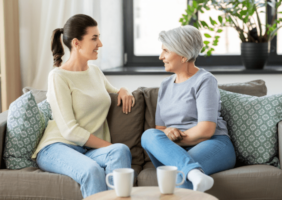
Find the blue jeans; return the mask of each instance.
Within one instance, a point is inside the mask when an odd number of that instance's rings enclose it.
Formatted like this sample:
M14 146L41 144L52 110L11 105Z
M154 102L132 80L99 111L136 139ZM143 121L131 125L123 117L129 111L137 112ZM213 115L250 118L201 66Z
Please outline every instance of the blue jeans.
M106 184L105 179L106 174L113 172L114 169L123 168L131 168L131 163L132 157L129 149L126 145L122 144L113 144L107 147L96 149L66 144L57 142L57 143L51 144L45 147L38 153L36 161L39 167L43 170L48 172L60 174L68 176L80 184L80 189L82 193L83 198L102 191L109 189ZM112 185L114 183L111 176L109 180Z
M193 189L192 183L187 179L187 175L191 169L198 169L204 172L205 174L210 175L221 171L230 169L234 167L236 162L236 157L234 148L228 136L224 135L214 135L208 140L201 142L194 146L182 147L176 144L167 137L164 132L157 129L147 129L143 134L141 140L142 147L145 149L155 167L166 165L167 166L175 166L186 175L184 184L176 187L184 188ZM178 173L177 182L181 182L182 178Z

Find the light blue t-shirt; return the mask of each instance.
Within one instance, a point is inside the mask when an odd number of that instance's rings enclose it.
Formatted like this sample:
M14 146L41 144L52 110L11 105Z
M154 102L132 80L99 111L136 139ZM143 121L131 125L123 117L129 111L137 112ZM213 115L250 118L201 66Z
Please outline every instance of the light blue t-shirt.
M158 126L175 127L182 131L185 131L197 125L198 122L207 121L215 122L217 125L214 135L228 135L227 124L221 116L221 100L216 78L209 72L204 69L199 69L192 77L181 83L174 83L177 74L175 74L165 79L161 84L159 89L155 121L156 125Z

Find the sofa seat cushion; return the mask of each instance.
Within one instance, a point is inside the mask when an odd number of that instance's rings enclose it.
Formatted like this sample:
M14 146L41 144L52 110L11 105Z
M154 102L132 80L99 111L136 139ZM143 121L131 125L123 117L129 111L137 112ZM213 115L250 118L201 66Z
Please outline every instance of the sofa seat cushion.
M211 190L205 191L219 199L238 200L247 200L262 199L266 200L270 199L274 200L282 199L282 170L272 166L266 165L253 165L249 166L245 166L232 169L224 171L211 175L214 179L214 185ZM158 186L157 182L156 169L150 167L141 171L138 177L138 186Z
M67 176L53 173L44 172L37 168L30 167L19 170L0 170L0 199L15 199L44 200L80 200L83 198L81 193L79 184L77 183L71 178Z
M220 199L227 199L231 200L240 199L244 200L261 199L267 200L270 199L282 199L282 170L272 166L266 165L250 165L236 168L218 173L211 175L214 179L215 183L212 189L206 192L215 196Z
M155 168L152 162L150 161L148 162L147 162L143 165L143 169L150 168Z
M138 186L158 186L156 171L156 169L154 168L145 168L147 169L143 169L140 173L137 178L138 184Z
M142 171L142 167L139 165L131 165L131 167L134 171L134 186L135 186L139 185L137 183L137 178L138 174Z
M67 176L53 173L45 172L37 168L33 167L30 167L19 170L12 170L6 169L0 170L0 200L5 199L15 199L42 200L40 199L49 200L80 200L83 198L80 189L80 185L71 178ZM138 165L132 165L132 169L134 169L134 173L135 177L134 185L137 186L137 177L142 169L142 167Z

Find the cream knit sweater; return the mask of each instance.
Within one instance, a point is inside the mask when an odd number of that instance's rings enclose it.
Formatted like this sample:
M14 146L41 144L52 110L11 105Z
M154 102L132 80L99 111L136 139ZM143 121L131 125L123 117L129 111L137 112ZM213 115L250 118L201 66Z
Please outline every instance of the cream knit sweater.
M68 144L83 146L87 141L91 133L92 134L99 138L110 142L110 135L108 125L106 119L111 102L109 93L116 93L120 90L111 85L107 80L104 75L98 67L93 65L89 65L87 71L70 71L59 68L55 68L49 73L48 80L47 100L51 106L52 112L53 120L49 120L48 125L40 142L36 150L32 156L33 159L35 159L39 151L49 144L60 142Z

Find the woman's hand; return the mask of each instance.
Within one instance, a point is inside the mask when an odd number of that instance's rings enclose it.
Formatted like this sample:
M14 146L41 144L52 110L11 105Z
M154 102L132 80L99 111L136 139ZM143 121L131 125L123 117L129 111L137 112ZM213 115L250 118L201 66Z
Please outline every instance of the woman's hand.
M121 105L121 101L122 101L123 107L123 113L129 114L127 113L130 112L131 112L131 108L135 105L135 99L132 94L128 92L125 88L121 88L119 92L118 93L118 102L117 106Z
M169 127L165 129L164 132L167 136L168 138L174 142L180 142L186 135L185 133L176 128L170 127Z

